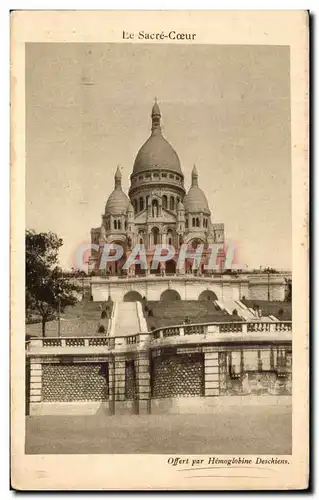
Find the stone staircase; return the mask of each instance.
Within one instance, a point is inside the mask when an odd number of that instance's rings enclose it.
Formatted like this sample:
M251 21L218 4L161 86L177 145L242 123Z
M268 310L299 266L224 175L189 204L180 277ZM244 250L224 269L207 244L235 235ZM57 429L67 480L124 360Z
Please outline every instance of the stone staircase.
M143 331L143 319L140 315L139 306L141 307L141 304L138 302L120 302L114 304L114 310L112 320L112 326L111 331L108 333L113 336L130 336Z
M246 321L254 321L258 320L263 321L278 321L274 316L262 316L261 319L253 309L248 307L242 302L238 300L227 299L220 299L216 301L216 302L222 310L226 311L228 314L232 314L235 308L237 310L238 316L242 319Z

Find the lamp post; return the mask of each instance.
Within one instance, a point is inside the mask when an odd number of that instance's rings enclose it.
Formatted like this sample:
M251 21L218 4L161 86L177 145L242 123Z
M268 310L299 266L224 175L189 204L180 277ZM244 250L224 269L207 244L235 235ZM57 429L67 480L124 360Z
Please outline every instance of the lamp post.
M267 279L268 283L268 291L267 295L268 299L268 303L270 300L270 274L268 270L268 281Z
M62 336L61 335L61 304L60 297L58 297L58 337Z
M60 284L58 284L57 288L57 292L58 310L58 337L62 336L61 335L61 297L62 289Z

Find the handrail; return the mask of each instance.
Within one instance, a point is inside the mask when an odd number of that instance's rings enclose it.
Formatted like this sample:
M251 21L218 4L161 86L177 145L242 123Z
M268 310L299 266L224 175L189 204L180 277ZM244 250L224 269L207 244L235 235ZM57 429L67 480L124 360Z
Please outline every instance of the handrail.
M28 351L34 346L43 347L108 347L112 349L116 346L137 344L148 339L155 340L164 337L189 335L193 334L197 335L218 334L237 333L239 334L291 332L292 328L292 321L275 322L267 321L253 321L247 322L239 321L237 322L221 322L199 323L192 323L176 325L171 325L155 329L150 332L140 332L127 336L92 336L51 337L31 337L25 344ZM212 327L210 331L208 327Z
M208 326L231 325L247 325L251 324L262 325L264 324L277 325L283 324L292 325L292 321L266 321L253 320L249 321L230 321L214 322L192 323L188 323L168 325L154 329L149 333L153 334L155 332L167 329L176 328L182 328L194 326Z
M97 335L92 335L90 336L47 336L43 337L37 336L32 336L30 340L25 342L26 344L31 342L34 340L64 340L83 339L87 340L92 339L113 339L126 338L127 336L119 336ZM129 336L137 335L140 335L140 333L136 333ZM145 335L145 332L141 334Z

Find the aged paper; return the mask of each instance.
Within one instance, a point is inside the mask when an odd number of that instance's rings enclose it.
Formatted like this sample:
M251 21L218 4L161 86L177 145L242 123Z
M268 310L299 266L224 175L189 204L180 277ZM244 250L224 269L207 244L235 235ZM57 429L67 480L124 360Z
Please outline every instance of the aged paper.
M308 312L308 142L309 132L308 13L301 11L81 11L12 12L11 21L11 436L12 486L19 490L247 490L304 489L308 486L309 459L308 398L309 351ZM64 241L58 256L64 275L82 267L84 251L92 247L85 274L77 275L79 303L65 307L61 296L51 304L53 312L44 326L29 316L28 289L25 285L25 231L55 234ZM198 267L180 266L181 250L188 245L204 259ZM213 250L217 244L222 264L211 269L206 246ZM162 244L173 255L155 259L149 249ZM132 258L137 244L136 260L145 247L145 267ZM101 252L111 242L114 247L106 256ZM228 265L229 254L235 248L236 258ZM45 277L34 288L44 287Z

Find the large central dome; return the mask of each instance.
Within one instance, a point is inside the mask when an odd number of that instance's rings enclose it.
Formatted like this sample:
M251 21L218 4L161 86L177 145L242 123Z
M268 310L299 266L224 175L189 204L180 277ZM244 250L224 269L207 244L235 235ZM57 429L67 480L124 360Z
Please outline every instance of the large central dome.
M170 144L168 142L162 135L160 123L161 114L157 103L155 103L152 110L152 134L140 149L135 160L133 170L133 175L139 173L149 170L156 170L161 169L170 170L182 174L180 162L177 154Z

